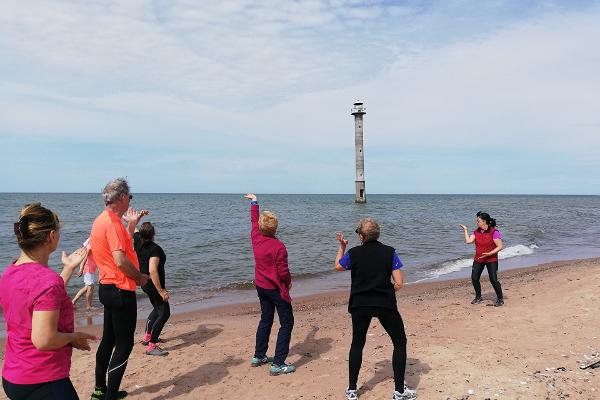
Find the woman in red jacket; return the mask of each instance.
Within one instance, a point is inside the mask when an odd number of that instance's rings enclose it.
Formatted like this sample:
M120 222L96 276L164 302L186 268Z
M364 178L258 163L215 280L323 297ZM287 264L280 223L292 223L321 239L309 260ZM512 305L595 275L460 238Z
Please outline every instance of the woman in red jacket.
M270 375L277 375L290 373L295 371L295 367L284 363L289 351L289 347L294 320L289 291L292 285L287 259L287 251L285 245L275 237L278 224L277 218L273 213L266 211L259 215L259 207L256 195L248 194L243 196L251 201L251 221L252 227L251 238L255 261L255 284L261 307L261 318L257 329L255 353L251 363L254 368L271 362ZM275 310L277 311L281 326L279 330L276 344L275 357L266 356Z
M482 302L481 292L480 277L485 266L487 268L489 279L495 291L497 298L494 306L502 306L504 303L501 285L498 279L498 253L503 249L502 236L500 231L496 229L496 220L490 217L489 213L477 212L477 222L478 228L469 235L466 225L459 225L463 228L465 243L475 243L476 249L476 253L474 258L471 277L475 292L475 297L470 304L477 304Z

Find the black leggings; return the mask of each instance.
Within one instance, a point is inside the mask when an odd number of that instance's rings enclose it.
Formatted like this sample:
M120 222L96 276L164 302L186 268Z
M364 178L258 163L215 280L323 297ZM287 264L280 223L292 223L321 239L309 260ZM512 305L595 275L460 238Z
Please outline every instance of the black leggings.
M127 365L128 358L133 348L137 314L137 306L136 295L134 291L122 290L113 285L99 284L99 298L104 307L104 324L102 338L96 354L96 387L107 388L104 400L115 400L120 384ZM108 371L108 386L106 383Z
M362 354L366 339L367 332L372 318L377 317L391 339L394 347L392 359L392 363L394 374L395 386L395 390L401 393L404 393L404 379L406 363L406 347L407 341L402 319L398 311L394 310L376 307L359 307L351 310L353 333L352 343L349 354L349 389L356 389L357 382L362 360Z
M62 379L36 384L13 384L2 377L2 382L4 390L8 398L12 400L80 400L72 383L68 377Z
M153 308L147 319L145 333L151 333L151 337L150 342L156 344L164 326L170 316L170 310L169 303L164 301L151 281L142 287L143 291L148 295Z
M481 289L480 278L483 271L484 267L487 267L488 275L491 283L495 291L497 298L501 300L503 297L501 285L498 279L497 273L498 271L498 261L482 263L475 261L473 263L471 278L475 291L476 298L481 298Z

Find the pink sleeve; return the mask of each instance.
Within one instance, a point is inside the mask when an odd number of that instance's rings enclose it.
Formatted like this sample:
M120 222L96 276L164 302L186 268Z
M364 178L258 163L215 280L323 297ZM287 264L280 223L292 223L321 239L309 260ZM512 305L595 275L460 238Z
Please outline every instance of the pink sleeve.
M291 275L289 271L288 264L288 257L287 250L284 245L276 252L276 266L280 280L287 286L289 286L291 279Z
M46 311L59 310L61 307L64 299L65 293L64 283L62 284L57 284L55 283L48 287L40 293L36 297L33 302L33 311ZM62 283L62 277L61 280Z
M502 239L502 235L500 231L498 230L494 230L493 237L494 240L501 239Z
M258 226L259 214L259 205L257 204L253 204L250 206L251 222L252 229L251 232L251 238L253 242L260 235L259 224Z

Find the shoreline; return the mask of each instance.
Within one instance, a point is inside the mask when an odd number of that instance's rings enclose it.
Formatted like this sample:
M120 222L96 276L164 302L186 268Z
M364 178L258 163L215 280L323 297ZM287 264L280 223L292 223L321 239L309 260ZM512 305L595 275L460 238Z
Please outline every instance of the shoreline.
M204 300L191 300L171 305L171 316L169 322L176 320L179 316L187 318L191 316L238 315L245 315L259 311L259 305L255 295L255 289L244 291L237 291L228 296L209 298L210 305L203 304ZM469 277L455 277L456 274L448 274L446 280L443 276L436 278L406 283L401 291L396 293L397 298L448 286L473 288ZM591 258L560 260L542 263L531 266L515 267L509 267L499 273L500 283L505 279L511 279L515 276L561 267L573 264L600 261L600 256ZM349 294L349 278L348 285L344 287L335 288L297 296L293 296L292 304L295 309L300 306L312 304L323 298L335 298L340 302L347 302ZM76 328L93 329L95 333L97 326L102 326L102 306L97 301L98 309L92 314L77 312L75 318ZM146 316L151 310L151 306L146 300L140 304L138 301L138 323L145 320ZM489 283L485 269L481 278L482 285ZM85 299L81 299L78 304L82 306ZM344 276L343 272L334 274ZM246 310L240 314L239 309ZM238 310L235 314L230 310ZM233 298L238 300L229 301Z

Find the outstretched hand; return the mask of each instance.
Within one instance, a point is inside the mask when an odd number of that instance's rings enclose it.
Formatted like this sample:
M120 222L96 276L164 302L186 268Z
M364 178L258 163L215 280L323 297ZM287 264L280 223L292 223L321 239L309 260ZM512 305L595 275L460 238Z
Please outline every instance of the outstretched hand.
M129 208L125 214L123 215L123 219L128 223L129 223L133 222L136 226L138 224L142 217L149 214L149 211L145 209L138 211L133 208Z
M467 226L463 225L464 224L459 224L460 227L465 231L467 231L468 230Z
M339 232L337 233L336 234L336 239L340 244L340 246L345 247L347 246L348 242L348 240L344 239L344 237L343 233Z
M253 201L257 201L257 196L254 194L249 193L249 194L244 195L243 197L249 200Z
M63 267L68 268L74 268L81 264L87 253L87 249L85 247L81 247L69 255L64 250L62 253L61 260Z

